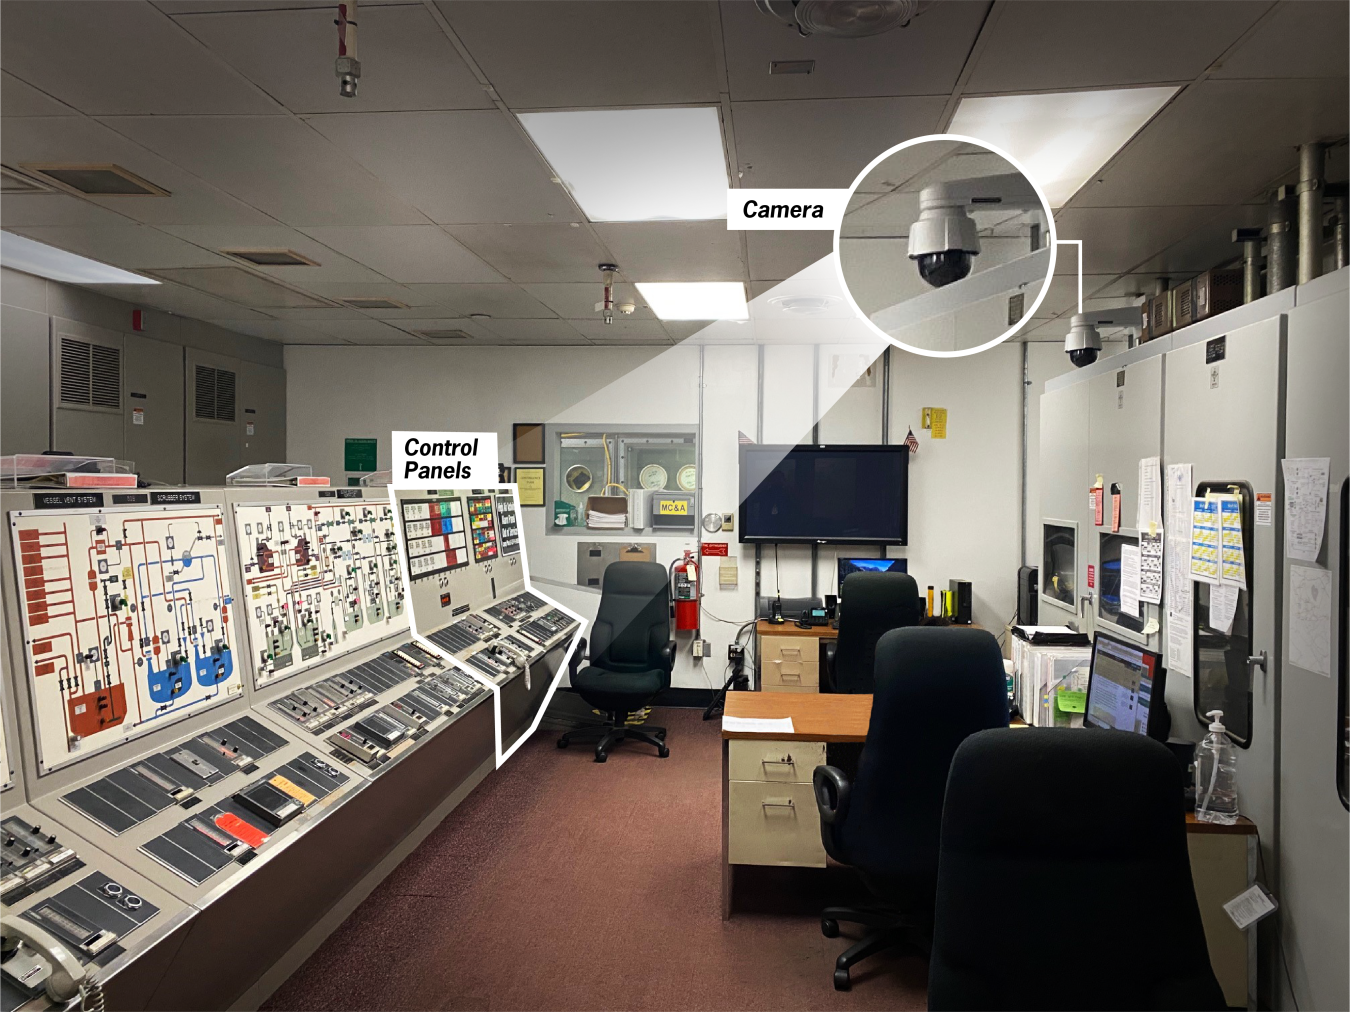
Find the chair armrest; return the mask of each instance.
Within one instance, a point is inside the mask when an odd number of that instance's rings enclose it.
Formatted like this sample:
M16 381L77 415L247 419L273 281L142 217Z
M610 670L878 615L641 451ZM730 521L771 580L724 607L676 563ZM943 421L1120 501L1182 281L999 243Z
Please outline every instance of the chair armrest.
M835 692L836 688L835 672L837 649L837 640L824 640L823 647L825 655L826 687L824 691Z
M813 787L821 823L821 835L823 847L829 857L843 864L851 864L839 840L838 832L847 817L852 787L842 770L834 767L823 765L815 767L813 774Z
M670 640L661 647L660 656L667 671L672 671L675 661L677 646L676 641Z
M842 770L828 765L816 766L813 772L813 786L818 809L822 823L832 825L843 822L847 816L851 794L851 784Z
M569 677L575 677L581 665L582 661L586 659L586 655L588 643L585 637L581 637L569 660Z

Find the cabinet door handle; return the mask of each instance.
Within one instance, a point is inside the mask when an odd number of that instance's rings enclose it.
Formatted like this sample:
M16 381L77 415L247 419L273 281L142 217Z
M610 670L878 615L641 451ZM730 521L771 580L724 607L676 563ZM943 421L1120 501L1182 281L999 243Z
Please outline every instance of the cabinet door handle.
M795 805L792 799L785 799L781 801L766 800L761 803L763 808L784 808L795 809Z

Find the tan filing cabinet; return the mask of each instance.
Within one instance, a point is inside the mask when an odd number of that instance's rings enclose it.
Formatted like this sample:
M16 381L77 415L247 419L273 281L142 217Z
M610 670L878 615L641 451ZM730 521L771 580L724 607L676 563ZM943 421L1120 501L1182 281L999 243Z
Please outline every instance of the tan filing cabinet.
M759 638L761 657L761 690L769 692L819 692L819 640L813 636L766 636Z
M732 740L728 742L727 859L730 864L825 867L826 861L811 781L814 768L825 763L825 743L777 740Z

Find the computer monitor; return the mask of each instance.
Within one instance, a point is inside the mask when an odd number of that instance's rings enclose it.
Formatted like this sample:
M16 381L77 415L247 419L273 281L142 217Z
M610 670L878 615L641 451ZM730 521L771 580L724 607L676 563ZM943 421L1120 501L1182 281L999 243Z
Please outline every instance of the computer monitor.
M838 575L838 583L841 588L846 575L856 572L907 572L907 560L902 558L897 559L875 558L841 558L837 559Z
M1083 725L1090 727L1118 729L1166 739L1168 722L1164 693L1164 674L1159 655L1130 643L1099 632L1094 639Z

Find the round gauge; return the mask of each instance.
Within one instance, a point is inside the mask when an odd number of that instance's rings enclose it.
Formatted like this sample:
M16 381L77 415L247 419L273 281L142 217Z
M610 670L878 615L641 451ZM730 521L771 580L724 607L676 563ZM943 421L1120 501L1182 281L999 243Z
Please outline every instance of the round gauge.
M569 467L565 474L565 484L572 491L578 493L586 491L591 485L593 478L590 469L583 465L579 464Z
M658 464L652 463L642 468L639 476L639 480L642 488L650 490L660 490L665 488L668 476L665 468Z
M710 512L702 517L702 525L705 531L709 533L713 533L720 532L722 528L722 516L720 513Z
M681 467L677 473L676 481L680 489L687 492L693 492L696 488L696 467L692 464L688 464Z

